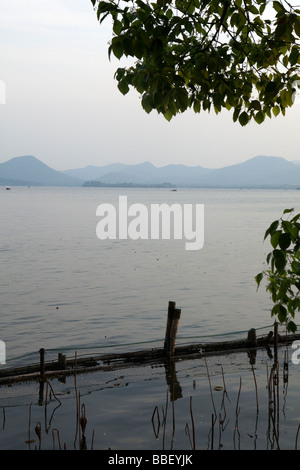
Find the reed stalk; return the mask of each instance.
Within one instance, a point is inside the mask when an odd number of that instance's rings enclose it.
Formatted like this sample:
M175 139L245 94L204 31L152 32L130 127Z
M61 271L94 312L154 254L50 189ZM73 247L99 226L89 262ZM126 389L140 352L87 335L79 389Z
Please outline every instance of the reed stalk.
M195 443L195 430L193 414L192 403L192 397L190 397L190 411L192 427L192 438L193 436L192 443L192 448L194 451L196 446Z
M163 451L165 448L165 444L166 426L167 419L168 407L168 391L167 389L166 398L166 410L165 412L163 407L162 405L163 419Z
M2 409L3 417L3 421L2 428L4 431L6 418L5 412L5 408L3 405Z
M211 430L211 436L212 434L211 441L211 450L215 449L214 448L214 431L215 417L213 413L211 416L212 427Z
M239 388L236 405L235 416L236 417L234 431L234 437L237 432L239 436L239 428L238 419L240 411L239 402L241 390L242 383L242 379L240 376L240 381Z
M159 410L157 405L156 405L153 412L152 417L152 423L154 434L156 439L158 439L159 435L160 423ZM156 428L154 422L155 414L157 417L157 426Z
M207 364L206 358L204 358L206 367L207 375L209 384L210 392L211 399L214 411L215 418L215 420L217 415L214 401L213 396L211 384L209 372Z
M252 372L254 380L256 396L256 404L257 416L259 412L259 410L258 395L258 391L256 377L254 368L253 364L251 364Z
M298 450L297 445L298 447L297 441L298 443L298 437L300 429L300 422L297 429L295 444L295 450Z
M53 447L55 451L55 434L56 434L58 442L59 448L60 451L62 449L61 445L60 436L59 430L57 428L53 428L52 431Z

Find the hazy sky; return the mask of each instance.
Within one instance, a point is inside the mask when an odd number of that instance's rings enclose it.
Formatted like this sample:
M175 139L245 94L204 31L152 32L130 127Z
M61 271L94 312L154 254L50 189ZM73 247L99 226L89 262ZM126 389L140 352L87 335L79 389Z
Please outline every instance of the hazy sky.
M0 96L5 83L5 104L0 104L0 163L21 155L33 155L56 170L84 167L88 165L102 165L115 162L134 163L150 161L157 166L173 163L180 163L215 168L242 162L257 155L268 155L281 156L289 160L299 159L300 104L296 104L283 118L279 116L260 125L252 124L244 128L232 121L231 112L224 111L219 115L204 113L195 115L191 110L177 117L169 123L154 111L148 115L142 109L139 96L134 90L124 97L118 90L114 75L116 68L126 63L115 59L109 62L107 52L110 30L109 20L100 26L90 0L0 0Z

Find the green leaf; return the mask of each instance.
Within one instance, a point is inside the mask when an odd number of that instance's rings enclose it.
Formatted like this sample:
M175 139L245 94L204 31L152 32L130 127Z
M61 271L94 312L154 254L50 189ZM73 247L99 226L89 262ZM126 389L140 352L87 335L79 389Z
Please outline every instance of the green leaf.
M279 224L279 221L277 220L273 222L272 223L268 229L266 230L264 238L265 240L268 235L272 235L273 233L277 228Z
M111 47L113 52L115 56L119 59L122 57L124 50L123 45L123 41L121 40L117 37L116 37L112 39Z
M286 308L282 305L279 305L278 319L280 323L284 323L286 321L287 317L287 312Z
M273 107L272 110L275 117L279 115L280 113L280 107L277 105Z
M283 252L280 250L274 250L273 254L274 256L274 260L276 269L280 272L283 271L286 265L286 258L284 252Z
M255 121L259 124L260 124L264 121L265 117L263 112L261 111L260 111L256 113L254 117Z
M269 81L266 86L265 90L265 94L270 94L275 95L277 91L277 86L275 82L271 81Z
M248 9L249 7L249 10L252 14L257 15L259 12L259 10L255 7L256 6L250 3Z
M263 3L260 7L259 11L261 15L264 13L266 7L266 3Z
M188 104L188 95L185 89L179 89L176 93L176 100L181 111L183 111L187 108Z
M173 113L168 109L164 114L165 119L170 122L173 116Z
M273 6L275 10L279 13L285 13L285 10L282 4L278 1L273 1Z
M296 21L295 20L294 28L296 33L299 38L300 36L300 21L298 17Z
M294 208L290 208L292 209L285 209L283 212L283 214L290 213L294 211Z
M276 248L279 242L279 238L282 233L282 231L280 230L276 230L278 231L273 232L270 239L271 241L271 245L272 243L273 248Z
M119 35L121 33L123 25L122 26L122 22L116 19L115 20L113 24L113 30L116 35Z
M296 214L291 220L292 223L298 222L297 221L300 217L300 213Z
M152 105L150 96L146 93L144 93L142 97L142 106L145 111L149 114L152 110Z
M125 78L121 80L118 84L118 88L121 92L124 96L125 95L129 92L129 87L126 79Z
M285 220L283 221L282 222L282 228L283 228L285 232L290 234L293 240L296 240L298 237L299 228L294 224L293 224L289 221Z
M275 304L271 310L271 316L275 316L278 315L279 311L279 305L277 304Z
M253 100L251 103L251 108L256 109L254 110L260 111L261 109L261 105L259 101L257 100Z
M281 233L279 237L279 245L282 250L285 250L290 246L291 242L291 235L288 233Z
M236 108L235 109L233 115L233 120L235 123L238 119L240 112L241 111L239 107L238 107Z
M296 298L294 298L292 303L293 305L293 309L295 310L299 310L300 306L300 300L297 296Z
M291 263L291 268L294 273L298 275L300 275L300 262L299 262L295 260Z
M298 47L294 47L293 46L292 51L289 57L289 61L291 65L293 65L297 64L300 53Z
M295 334L297 330L297 326L291 319L287 324L287 328L288 332L290 332L294 334L294 332Z
M280 96L281 102L283 107L292 106L293 102L293 93L291 90L287 90L285 89L281 91Z
M247 113L247 112L243 111L245 112L242 112L239 116L239 121L242 126L248 125L247 124L249 120L249 117Z
M197 100L195 100L193 104L193 108L195 113L200 113L201 107L201 105L199 101Z
M255 280L257 284L257 288L258 288L263 278L263 273L260 273L255 276Z

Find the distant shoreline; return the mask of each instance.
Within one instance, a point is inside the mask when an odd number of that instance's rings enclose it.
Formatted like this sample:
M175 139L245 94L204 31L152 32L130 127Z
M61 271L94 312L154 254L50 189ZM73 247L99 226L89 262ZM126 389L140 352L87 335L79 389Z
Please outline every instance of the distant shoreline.
M169 184L171 183L151 184L146 184L124 183L105 183L98 181L87 181L81 186L84 187L110 187L119 188L117 187L126 188L173 188L176 186Z
M287 190L300 190L300 186L277 186L273 185L267 186L268 185L248 186L235 186L231 185L227 186L215 185L201 185L197 186L173 185L167 183L163 184L148 184L122 183L102 183L90 181L80 185L56 185L36 183L23 183L17 184L16 182L12 182L9 184L5 184L0 181L0 186L4 189L16 187L24 187L29 188L33 187L54 188L121 188L133 189L135 188L146 189L167 189L171 190L188 189L223 190Z

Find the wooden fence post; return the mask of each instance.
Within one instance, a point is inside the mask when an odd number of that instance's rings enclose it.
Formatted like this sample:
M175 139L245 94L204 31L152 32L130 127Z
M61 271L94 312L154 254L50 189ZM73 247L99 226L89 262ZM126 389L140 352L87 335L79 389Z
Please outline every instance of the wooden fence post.
M39 352L40 352L40 377L41 381L44 381L45 379L45 349L43 348L41 348Z
M252 347L256 347L257 345L256 329L252 328L248 331L248 335L247 339L248 345Z
M168 353L168 356L171 357L174 355L175 349L176 340L179 322L181 314L181 309L175 308L177 309L174 309L173 317L170 334L170 345Z
M59 369L63 370L66 369L66 355L65 355L61 353L59 353L58 356L58 365Z
M176 303L173 301L169 301L168 310L168 314L166 330L164 348L165 353L169 358L173 356L175 349L176 338L178 329L179 322L181 314L181 309L176 308Z
M173 317L174 311L176 306L176 302L172 301L169 301L168 308L168 312L166 330L165 334L164 349L166 354L169 351L170 347L170 336L171 328Z

